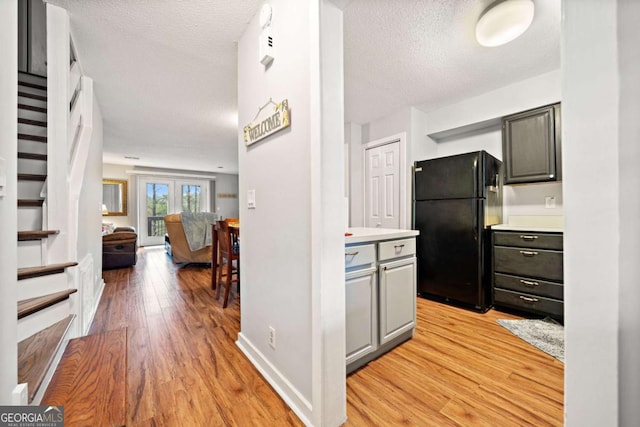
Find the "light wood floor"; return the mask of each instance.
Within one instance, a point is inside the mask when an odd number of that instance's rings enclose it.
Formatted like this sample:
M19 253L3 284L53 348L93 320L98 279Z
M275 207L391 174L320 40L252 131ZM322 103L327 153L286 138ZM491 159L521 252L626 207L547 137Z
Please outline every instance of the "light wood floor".
M214 426L218 425L261 426L302 425L297 418L234 344L239 328L239 304L234 292L227 309L223 310L209 287L209 269L196 267L176 268L161 248L141 248L136 268L103 272L106 287L91 329L91 334L127 327L127 354L126 417L128 426ZM495 323L497 318L517 318L494 310L483 315L418 298L418 331L413 339L350 375L347 380L348 408L348 425L359 426L413 425L418 426L559 426L563 423L563 364L523 342Z

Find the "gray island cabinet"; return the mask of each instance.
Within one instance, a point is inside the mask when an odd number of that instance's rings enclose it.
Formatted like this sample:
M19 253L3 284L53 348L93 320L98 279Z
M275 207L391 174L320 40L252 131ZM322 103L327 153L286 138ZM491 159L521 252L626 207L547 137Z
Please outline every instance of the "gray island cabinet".
M348 230L353 235L346 237L345 254L346 322L346 357L347 373L351 372L412 337L415 328L416 306L416 255L415 237L419 232L412 230L372 229L368 228L353 228Z

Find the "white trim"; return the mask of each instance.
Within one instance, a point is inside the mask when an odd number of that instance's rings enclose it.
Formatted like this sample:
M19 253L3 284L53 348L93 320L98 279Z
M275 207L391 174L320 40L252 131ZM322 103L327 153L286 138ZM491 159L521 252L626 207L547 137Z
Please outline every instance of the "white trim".
M236 344L254 366L300 419L307 426L312 425L309 417L312 413L312 405L287 379L245 336L242 332L239 332Z
M400 178L398 191L400 196L400 209L399 213L400 217L399 229L408 229L407 212L407 174L408 176L406 153L406 144L407 136L405 131L397 134L362 144L362 183L363 205L363 210L362 214L363 226L366 226L366 205L367 201L366 186L366 150L397 142L399 142L399 156L400 160L399 169Z
M99 289L95 298L91 314L87 324L86 330L82 331L82 336L87 335L90 329L99 305L103 292L105 288L105 283L103 279L100 279Z
M204 175L184 173L168 172L147 171L127 170L125 174L134 175L149 175L159 177L176 177L195 178L215 180L217 176L211 175Z

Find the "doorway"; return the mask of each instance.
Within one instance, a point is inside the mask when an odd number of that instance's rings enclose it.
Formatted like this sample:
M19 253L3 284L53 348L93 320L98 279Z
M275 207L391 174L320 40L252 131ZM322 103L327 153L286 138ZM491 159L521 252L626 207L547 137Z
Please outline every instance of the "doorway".
M164 237L166 233L166 227L164 221L164 215L182 212L203 212L209 210L209 181L205 180L170 179L159 177L146 177L140 179L139 184L138 210L139 214L140 244L143 246L160 245L164 244Z

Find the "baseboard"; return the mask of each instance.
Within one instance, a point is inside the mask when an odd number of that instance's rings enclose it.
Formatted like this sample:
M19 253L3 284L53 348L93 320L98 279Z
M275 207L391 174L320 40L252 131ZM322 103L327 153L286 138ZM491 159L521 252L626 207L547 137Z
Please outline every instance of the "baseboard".
M103 292L105 288L105 283L103 279L100 279L100 285L99 289L97 293L97 296L93 304L92 314L91 312L90 318L87 324L86 330L82 331L82 336L87 335L90 329L99 305Z
M261 374L306 426L312 426L311 418L312 406L310 402L306 399L301 394L277 368L263 356L263 354L240 332L236 344Z

